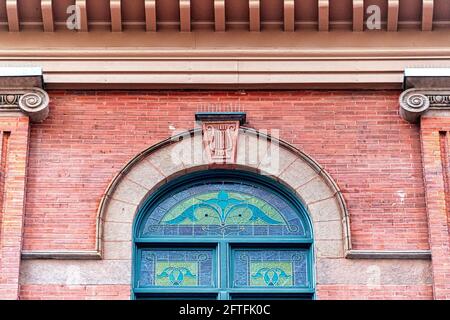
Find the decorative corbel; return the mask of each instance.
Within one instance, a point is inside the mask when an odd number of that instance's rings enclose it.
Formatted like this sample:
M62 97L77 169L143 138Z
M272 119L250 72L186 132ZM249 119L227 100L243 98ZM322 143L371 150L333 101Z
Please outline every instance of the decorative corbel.
M49 110L49 95L43 90L36 87L30 88L0 88L0 113L20 111L29 117L32 122L42 122L48 116Z

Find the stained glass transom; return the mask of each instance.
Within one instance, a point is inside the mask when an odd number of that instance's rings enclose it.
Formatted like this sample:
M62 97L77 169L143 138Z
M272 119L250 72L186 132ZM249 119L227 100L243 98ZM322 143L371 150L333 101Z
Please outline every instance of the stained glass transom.
M285 250L287 249L266 249L268 250L257 249L253 250L249 249L237 249L232 251L233 287L267 287L271 288L278 287L308 287L308 278L307 263L308 251L299 249Z
M285 200L278 195L256 186L238 183L212 183L193 186L175 193L158 204L146 218L140 235L144 237L161 236L189 236L212 237L255 236L261 237L298 236L304 237L309 236L308 232L298 214Z
M246 172L215 169L191 174L175 179L154 192L140 207L134 226L134 252L133 293L136 298L162 299L173 298L247 299L252 298L280 298L287 299L312 298L314 294L313 263L313 240L311 226L306 210L291 191L270 178Z
M166 250L160 249L145 249L140 252L141 256L139 282L139 287L212 287L215 285L214 276L215 273L213 255L214 250L205 249L185 250L180 250L170 249Z

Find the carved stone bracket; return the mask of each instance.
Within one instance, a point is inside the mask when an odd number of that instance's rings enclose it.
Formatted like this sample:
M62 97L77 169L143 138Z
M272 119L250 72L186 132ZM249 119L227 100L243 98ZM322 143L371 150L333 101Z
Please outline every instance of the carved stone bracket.
M42 122L48 116L49 110L49 95L43 90L36 87L30 88L0 88L0 114L6 112L20 111L30 117L31 122Z
M202 122L203 145L208 158L208 162L214 164L232 164L236 162L236 157L239 129L241 124L245 123L246 114L241 112L221 112L211 113L208 112L204 113L196 113L196 120Z

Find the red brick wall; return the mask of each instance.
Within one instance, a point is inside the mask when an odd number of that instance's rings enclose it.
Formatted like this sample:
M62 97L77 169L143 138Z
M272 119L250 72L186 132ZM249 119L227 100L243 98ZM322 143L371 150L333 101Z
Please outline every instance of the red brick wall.
M22 116L0 117L0 190L1 194L0 199L0 300L5 299L17 299L19 288L19 272L20 268L25 196L25 190L29 128L29 124L28 117Z
M429 241L432 254L432 265L434 285L434 297L437 299L443 299L450 300L450 210L450 191L449 186L450 170L449 163L450 141L449 137L450 133L450 117L424 117L421 119L422 151L424 176L426 184L426 195L429 229Z
M384 285L377 288L370 288L366 286L350 285L318 285L315 293L323 300L333 299L334 300L427 300L432 299L433 294L431 285Z
M258 129L280 129L280 138L308 153L329 171L342 190L350 212L354 249L428 249L428 239L420 147L419 128L404 121L398 116L398 91L249 91L245 96L236 92L158 91L123 92L115 91L50 91L51 109L49 118L43 123L32 125L31 134L24 250L94 249L96 211L103 193L114 175L137 153L171 135L170 127L189 129L193 127L194 114L201 106L210 103L223 106L231 105L247 112L248 126Z

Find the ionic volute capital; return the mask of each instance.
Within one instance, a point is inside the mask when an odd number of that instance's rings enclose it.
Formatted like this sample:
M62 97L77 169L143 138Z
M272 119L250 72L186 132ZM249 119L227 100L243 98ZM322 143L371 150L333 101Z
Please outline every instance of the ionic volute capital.
M409 122L414 123L419 122L421 116L429 110L450 110L450 89L429 89L413 88L403 91L399 99L401 117Z
M46 91L40 88L34 87L29 88L0 88L0 115L2 114L19 111L28 116L32 122L41 122L46 119L49 113L49 97Z

